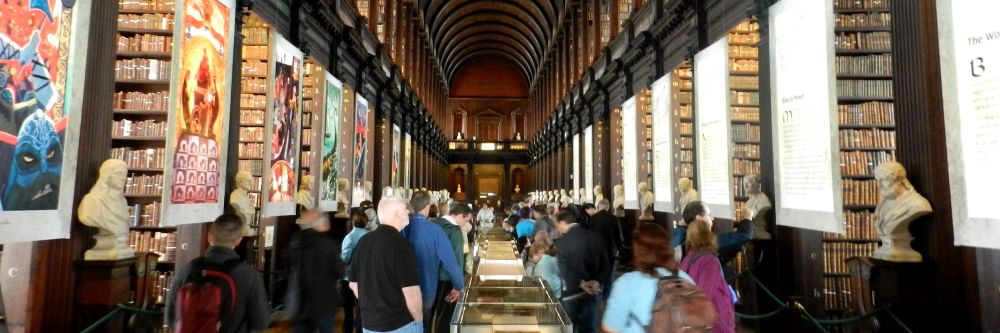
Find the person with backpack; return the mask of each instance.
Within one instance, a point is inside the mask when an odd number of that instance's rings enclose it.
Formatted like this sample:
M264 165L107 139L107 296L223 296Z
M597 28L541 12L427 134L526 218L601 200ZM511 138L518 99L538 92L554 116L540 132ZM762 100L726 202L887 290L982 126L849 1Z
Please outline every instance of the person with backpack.
M713 332L722 333L735 333L735 327L734 292L725 281L722 266L718 256L718 250L717 237L712 231L713 218L710 209L700 201L689 203L683 212L683 218L688 224L685 246L687 254L681 261L680 266L710 298L716 310L717 317Z
M165 322L171 332L180 333L242 333L265 330L268 326L270 315L266 292L260 272L243 262L234 250L242 239L243 223L239 216L232 214L225 214L218 217L210 226L209 235L210 246L204 255L181 267L171 285L170 294L166 299Z
M662 332L681 332L683 325L698 332L711 328L715 321L715 313L711 302L706 295L695 287L691 278L684 272L678 269L667 231L661 226L650 223L641 223L633 232L633 248L635 252L632 263L636 270L622 275L615 281L607 301L601 327L605 332L618 333ZM681 318L680 322L672 318Z
M293 332L298 333L333 333L336 312L341 305L341 298L338 292L338 283L344 276L345 269L340 257L340 244L325 234L330 228L330 222L320 211L312 210L302 215L300 222L310 228L302 230L296 234L289 248L291 274L289 278L289 300L286 305L294 316Z

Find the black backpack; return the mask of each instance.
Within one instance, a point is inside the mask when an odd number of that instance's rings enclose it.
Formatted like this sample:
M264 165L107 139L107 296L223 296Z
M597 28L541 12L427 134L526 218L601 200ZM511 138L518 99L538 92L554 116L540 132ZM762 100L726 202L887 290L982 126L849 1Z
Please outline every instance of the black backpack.
M231 259L219 264L206 262L204 258L200 257L192 261L192 269L177 293L176 311L179 315L179 319L175 326L174 333L205 332L228 332L234 329L233 327L223 327L223 320L231 315L235 310L238 303L235 283L229 272L241 263L239 259Z

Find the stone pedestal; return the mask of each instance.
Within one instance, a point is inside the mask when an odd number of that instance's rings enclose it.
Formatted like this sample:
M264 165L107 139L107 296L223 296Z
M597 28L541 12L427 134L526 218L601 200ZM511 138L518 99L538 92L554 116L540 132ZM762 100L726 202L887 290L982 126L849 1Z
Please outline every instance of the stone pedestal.
M911 248L910 244L913 239L909 232L901 233L879 236L882 244L877 250L873 252L872 257L881 260L897 262L922 262L922 255Z
M130 272L132 266L136 261L136 257L112 261L78 261L75 286L74 317L80 331L115 308L117 304L128 303L132 297L130 288L132 279ZM124 332L125 313L120 312L99 328L96 332Z
M845 314L848 317L872 312L884 305L892 304L892 309L906 325L913 329L928 327L937 316L925 305L931 302L933 288L946 288L949 283L958 284L962 281L933 281L932 266L926 263L901 262L888 261L870 257L853 257L847 260L850 276L850 288L851 302ZM879 316L864 320L850 331L855 332L904 332L899 326L890 320L879 320L885 316Z

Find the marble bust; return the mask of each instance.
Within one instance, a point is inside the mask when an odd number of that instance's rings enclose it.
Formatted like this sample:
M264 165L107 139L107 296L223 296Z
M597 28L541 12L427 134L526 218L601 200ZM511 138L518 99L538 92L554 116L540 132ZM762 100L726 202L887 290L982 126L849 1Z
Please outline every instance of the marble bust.
M240 217L243 222L243 236L253 236L254 232L250 225L252 224L255 213L255 208L250 199L248 193L251 189L252 185L253 177L249 172L238 172L235 177L236 189L231 193L229 202L236 214Z
M654 220L653 213L653 209L655 197L648 183L644 182L640 182L638 185L638 195L640 203L639 210L640 208L640 215L639 219L645 221L649 221Z
M568 195L570 199L569 201L573 203L574 204L580 204L579 200L578 202L578 197L575 189L571 189L568 191Z
M387 197L392 196L395 191L391 186L385 186L382 190L381 196L383 197Z
M767 230L768 222L766 218L766 213L772 209L772 204L768 196L761 191L761 184L762 180L760 175L748 175L743 178L742 182L749 198L746 204L746 218L752 220L755 225L754 231L752 237L754 239L771 239L772 237Z
M372 195L373 193L373 183L370 181L365 181L364 184L364 196L365 200L367 200L371 201L373 197Z
M594 192L594 201L595 203L599 202L604 199L603 189L600 185L596 185L593 190Z
M312 193L313 181L314 179L312 175L304 175L301 180L299 190L296 195L296 204L303 206L304 210L307 211L312 210L316 206L313 194Z
M559 203L561 203L561 204L566 201L572 202L568 193L566 189L562 189L560 190L559 191Z
M613 202L614 213L616 216L623 217L625 216L625 210L624 206L625 204L624 191L624 187L620 184L616 184L613 189L614 193Z
M350 184L348 179L344 178L340 178L337 182L337 191L336 189L337 197L336 196L337 204L337 212L334 217L343 218L348 217L348 208L350 205L349 198L347 194Z
M905 169L899 162L887 162L878 166L874 171L874 175L877 181L882 200L877 206L875 212L875 228L883 245L872 254L872 258L901 262L922 262L921 254L913 250L910 245L913 238L908 229L909 224L914 220L932 212L932 208L929 202L915 190L907 178Z
M681 195L678 201L678 206L675 212L680 216L685 208L689 203L700 200L700 195L698 191L694 188L691 179L685 177L678 179L678 186Z
M85 252L84 259L97 261L126 259L135 257L134 251L126 244L129 232L129 208L124 195L124 189L126 181L128 168L124 161L116 159L108 159L101 164L97 181L89 192L83 197L78 209L78 216L81 223L87 226L98 228L98 232L94 237L96 244L90 249Z
M593 199L589 198L588 199L586 188L580 188L577 193L579 204L593 203L590 201Z

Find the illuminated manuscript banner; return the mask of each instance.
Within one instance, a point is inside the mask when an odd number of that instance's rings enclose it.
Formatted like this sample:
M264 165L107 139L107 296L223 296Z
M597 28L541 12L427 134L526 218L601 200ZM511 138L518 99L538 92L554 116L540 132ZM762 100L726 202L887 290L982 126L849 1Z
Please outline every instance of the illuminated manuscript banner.
M340 161L340 155L337 150L339 144L341 111L342 107L342 83L327 72L325 76L326 91L324 112L325 112L322 148L322 179L319 191L320 195L319 208L324 211L335 211L337 207L337 190L338 168Z
M352 182L352 207L359 207L361 202L365 200L365 190L364 186L366 171L366 162L368 147L368 101L363 98L360 94L356 94L356 98L354 140L354 152L353 156L354 160L354 170Z
M172 105L176 106L168 116L168 163L167 167L168 191L163 192L163 225L177 225L210 221L222 213L224 206L225 165L227 148L228 114L230 76L232 35L234 14L232 1L209 0L202 2L188 2L181 8L180 43L177 70L173 78Z
M0 6L0 22L5 28L0 33L0 67L7 93L4 103L0 103L0 108L7 117L0 118L0 244L69 237L75 177L76 155L79 135L80 95L84 73L84 56L69 56L75 53L85 54L85 50L76 50L77 46L86 44L87 35L71 34L75 14L88 14L90 3L66 6L62 0L34 0Z
M392 130L392 137L391 148L392 154L391 177L391 186L395 188L400 186L400 174L401 144L401 128L397 125L393 125Z
M404 133L403 146L403 181L402 187L406 188L410 188L411 184L411 179L413 167L412 162L412 139L409 133Z
M274 53L273 58L272 86L269 92L268 116L266 123L265 156L270 158L269 172L265 172L263 189L265 196L263 211L263 217L284 216L295 214L296 173L300 147L299 143L303 65L303 53L276 33L273 45Z

